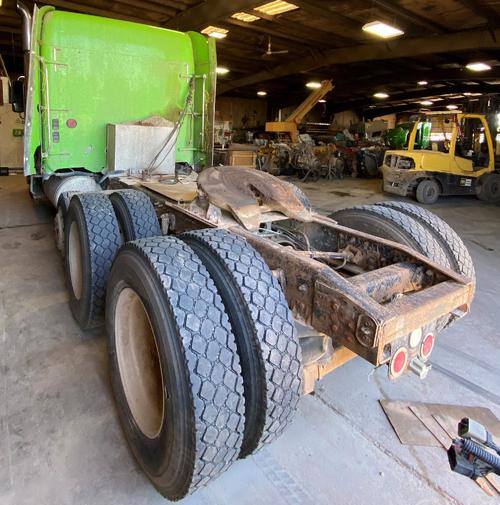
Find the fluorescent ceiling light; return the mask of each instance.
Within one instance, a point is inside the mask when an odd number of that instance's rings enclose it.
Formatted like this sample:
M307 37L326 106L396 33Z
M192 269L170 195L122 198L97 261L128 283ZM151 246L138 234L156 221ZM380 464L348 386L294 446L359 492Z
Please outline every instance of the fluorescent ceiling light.
M491 70L491 66L483 62L474 62L466 65L466 68L473 71L482 71Z
M326 103L326 100L325 99L321 99L317 102L322 103Z
M205 28L200 32L214 38L221 39L226 37L228 33L228 30L226 29L213 26L209 26Z
M362 28L363 31L373 34L382 38L391 38L405 34L403 31L393 26L387 24L380 21L374 21L364 25Z
M220 75L224 75L228 73L229 71L229 69L224 67L221 67L217 66L216 69L216 73Z
M458 109L458 106L457 105L449 104L451 105L447 105L446 108L450 110L454 110Z
M310 88L311 89L319 89L321 87L321 83L316 81L311 81L307 83L306 82L306 87Z
M267 92L265 91L258 91L257 94L259 96L266 96L267 94Z
M428 81L422 80L420 81L418 81L417 84L421 86L424 86L428 84Z
M255 8L254 10L262 12L269 15L276 15L295 10L299 8L298 6L288 2L280 0L272 1Z
M387 93L383 92L377 92L375 93L374 93L373 97L376 98L384 99L389 97L389 95Z
M245 22L250 23L260 19L259 17L248 13L242 12L237 12L231 16L232 18Z
M425 106L429 106L433 105L433 102L429 100L426 100L419 102L420 104Z

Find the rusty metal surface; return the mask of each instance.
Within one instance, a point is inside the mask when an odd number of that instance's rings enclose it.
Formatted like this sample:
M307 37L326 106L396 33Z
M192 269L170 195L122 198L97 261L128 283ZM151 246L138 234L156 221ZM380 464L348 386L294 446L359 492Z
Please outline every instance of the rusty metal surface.
M316 382L329 373L358 356L354 352L342 346L341 347L335 348L329 360L324 363L312 363L307 366L304 366L303 371L303 394L308 394L314 391L314 389Z
M426 258L403 246L336 225L333 221L327 220L333 235L337 231L344 236L351 235L351 239L365 244L368 249L379 247L386 251L382 257L414 262L424 267L424 275L428 276L434 285L396 299L390 303L382 304L367 294L363 287L358 286L348 278L344 277L327 265L289 247L285 247L238 227L230 229L245 237L263 256L272 269L281 270L285 278L283 286L287 300L294 314L319 331L333 337L335 345L343 345L375 365L386 362L391 357L392 347L386 345L406 337L415 329L425 327L433 330L437 320L460 307L468 311L472 296L472 287L465 278L435 264ZM408 278L411 285L401 283L398 288L404 292L413 289L414 276ZM377 295L384 299L388 297L381 289Z
M396 296L405 293L422 289L425 285L431 285L432 281L432 277L426 274L426 268L407 262L401 262L355 276L349 280L357 287L377 302L382 303L388 302Z
M205 169L199 176L198 181L199 186L207 195L210 203L222 209L230 211L236 218L241 225L247 229L256 230L262 221L261 214L271 211L278 211L291 218L306 221L311 220L311 214L299 199L293 190L292 186L267 173L253 169L222 166Z
M473 294L472 284L464 277L435 263L405 246L341 226L331 219L313 214L308 222L289 219L270 224L273 228L266 232L267 228L254 232L245 229L229 216L222 221L220 208L216 217L208 208L179 205L152 191L141 188L152 198L158 214L164 217L169 233L177 234L187 230L220 226L242 236L260 252L272 270L278 271L288 303L296 318L331 338L335 347L344 346L376 366L388 361L396 348L406 343L410 333L417 328L435 332L437 321L460 309L465 315L469 310ZM279 230L288 232L289 236L280 235ZM410 360L417 349L410 351Z

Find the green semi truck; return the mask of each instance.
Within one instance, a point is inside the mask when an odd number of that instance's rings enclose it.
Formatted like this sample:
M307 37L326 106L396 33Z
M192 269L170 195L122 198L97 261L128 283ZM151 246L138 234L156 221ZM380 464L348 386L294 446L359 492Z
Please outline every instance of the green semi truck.
M33 198L50 200L56 210L55 225L58 244L64 257L71 312L83 330L106 325L112 384L123 432L139 464L161 494L174 501L210 482L239 458L246 457L280 435L292 420L300 396L312 392L317 380L357 355L375 366L386 366L391 380L413 371L423 378L430 369L428 360L439 332L469 312L475 287L474 270L468 251L453 230L436 216L418 207L401 203L387 203L342 210L328 218L315 212L306 196L296 186L257 170L211 166L216 56L213 40L196 33L184 33L122 21L60 11L48 6L29 12L22 3L17 4L25 22L23 38L27 64L25 105L18 99L14 108L25 109L25 137L24 168Z

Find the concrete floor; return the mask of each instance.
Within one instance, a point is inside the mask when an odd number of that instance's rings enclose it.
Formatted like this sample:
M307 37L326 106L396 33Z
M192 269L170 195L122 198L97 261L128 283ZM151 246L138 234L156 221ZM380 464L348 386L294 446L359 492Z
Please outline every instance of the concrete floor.
M450 472L445 452L438 448L401 446L377 400L384 399L414 400L488 407L500 418L500 355L498 321L500 290L500 208L469 198L444 199L432 209L456 228L472 251L478 275L478 290L471 315L442 334L432 359L442 368L433 371L423 383L412 375L390 384L385 368L375 371L361 359L356 359L321 380L316 395L303 398L295 422L279 440L253 457L239 462L207 488L184 500L184 504L224 505L374 504L390 499L397 503L428 505L440 503L469 504L493 503L475 484ZM56 250L52 232L52 210L32 203L23 177L0 177L0 504L5 505L67 505L158 504L165 503L141 473L128 450L119 427L108 380L104 334L83 334L72 319L68 305L62 262ZM316 206L324 213L335 208L381 200L380 181L348 180L302 185Z

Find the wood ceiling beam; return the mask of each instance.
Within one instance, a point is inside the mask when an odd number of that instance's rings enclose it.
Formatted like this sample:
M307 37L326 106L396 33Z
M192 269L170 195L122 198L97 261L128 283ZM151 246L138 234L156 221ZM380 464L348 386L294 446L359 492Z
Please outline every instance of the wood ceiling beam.
M4 19L9 18L14 18L19 19L20 17L16 10L11 8L7 8L6 6L2 6L1 8L0 6L0 18Z
M412 111L418 112L418 109L421 109L419 105L412 103L403 105L372 108L363 110L363 115L365 119L370 119L388 114ZM460 101L452 100L449 102L459 105ZM438 102L437 106L439 104L442 102ZM451 110L450 113L454 113Z
M236 88L251 85L265 81L298 73L312 71L326 66L368 61L385 60L437 53L457 52L477 49L500 48L500 28L492 32L487 30L475 30L459 32L437 36L413 38L404 38L396 41L367 44L344 48L332 49L312 54L304 58L299 58L276 67L271 71L265 71L232 81L226 85L220 87L219 93L224 93Z
M174 9L177 11L181 11L186 9L190 7L189 3L187 3L183 0L164 0L154 1L148 0L148 3L156 5L162 7L166 6Z
M262 0L229 0L223 2L219 0L208 0L200 4L182 11L164 24L165 27L181 31L194 30L199 29L205 25L216 22L222 19L229 17L236 12L241 12L262 4Z
M390 85L395 82L405 84L409 87L417 87L417 81L424 80L431 84L442 81L449 81L453 82L464 81L478 81L495 80L500 78L500 67L493 67L490 71L482 72L480 75L464 69L440 69L424 71L405 71L403 75L395 72L389 72L383 75L374 76L367 72L363 75L356 74L356 89L373 89L378 86L387 85L390 90ZM352 79L348 77L344 79L340 73L339 77L335 79L336 91L338 91L344 86L352 86Z
M50 5L51 5L82 13L130 21L141 23L147 23L152 25L159 26L160 23L145 18L141 18L106 9L98 8L75 2L66 0L50 0Z
M458 0L463 6L472 12L476 15L486 20L490 26L500 26L500 13L491 6L487 1L481 0Z
M398 3L392 1L382 0L371 0L371 3L377 6L382 10L390 13L397 18L403 19L409 22L423 27L427 29L431 28L437 33L445 33L450 32L445 27L425 17L415 13L403 7Z
M361 25L358 21L334 11L335 7L330 5L325 5L328 3L321 0L295 0L293 3L301 8L306 12L316 17L321 18L327 17L336 21L349 29L361 32Z
M318 44L320 43L325 44L329 38L327 38L315 35L312 33L307 33L307 30L301 30L300 27L296 26L294 31L290 33L286 33L255 23L248 23L232 18L226 18L225 22L234 26L237 26L243 29L266 34L273 37L293 41L300 44L306 43L306 39L309 44L313 43Z
M122 4L134 7L138 9L150 12L150 13L159 14L170 18L176 15L180 9L176 9L166 6L162 6L148 1L138 0L120 0L114 3ZM113 10L109 12L114 12Z
M398 103L404 101L410 101L422 99L430 99L440 97L445 94L462 94L468 92L477 92L485 94L496 93L500 93L500 85L490 85L484 83L474 86L469 86L461 84L436 88L427 88L422 90L403 92L392 94L389 99L381 101L371 97L363 97L362 99L346 100L331 104L333 111L356 109L373 105L379 107L391 107L390 103ZM442 97L446 100L447 97ZM438 107L439 101L436 105Z
M254 9L249 9L244 12L274 23L294 33L305 33L306 37L310 37L312 40L316 40L322 44L331 39L332 35L335 37L335 41L345 45L352 44L355 40L355 39L338 34L338 32L332 31L319 30L308 25L288 20L283 16L278 15L276 16L268 15Z
M265 52L267 47L268 38L264 32L248 30L238 24L228 22L228 20L222 20L217 22L217 26L227 29L229 32L229 36L221 40L220 48L223 49L223 44L227 41L234 41L233 34L240 40L245 40L239 45L246 46L247 50L258 52L261 54ZM288 49L292 49L297 53L303 55L305 50L311 50L315 47L314 42L311 42L280 35L277 33L271 36L274 38L274 49L281 48ZM252 44L248 37L252 37L258 41Z
M7 25L0 25L0 32L8 33L12 33L19 34L22 32L20 23L19 26L17 26L11 25L13 26Z

